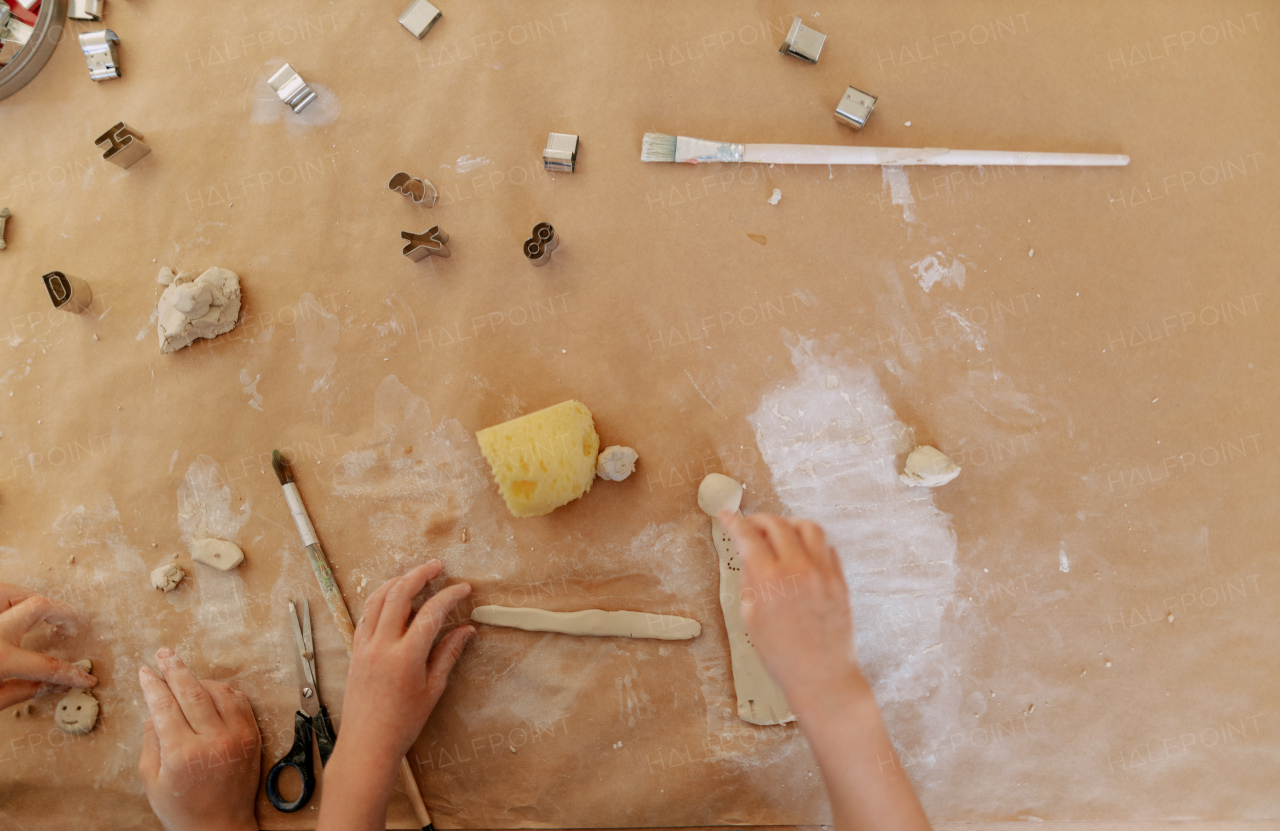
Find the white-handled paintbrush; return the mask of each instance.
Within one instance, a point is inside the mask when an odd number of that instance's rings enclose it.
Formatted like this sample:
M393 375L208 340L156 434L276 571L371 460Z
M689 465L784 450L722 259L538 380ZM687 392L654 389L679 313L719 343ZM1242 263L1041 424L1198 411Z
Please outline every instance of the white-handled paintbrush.
M272 450L272 465L280 483L288 506L327 604L334 619L349 655L353 652L355 627L317 536L294 479L291 467L279 450ZM400 759L401 784L410 801L422 831L434 831L434 827L407 757Z
M959 150L943 148L910 148L777 144L745 144L721 142L657 133L646 133L643 139L641 159L646 162L704 163L709 162L736 162L780 164L867 165L934 165L1121 166L1129 164L1128 155L971 150Z

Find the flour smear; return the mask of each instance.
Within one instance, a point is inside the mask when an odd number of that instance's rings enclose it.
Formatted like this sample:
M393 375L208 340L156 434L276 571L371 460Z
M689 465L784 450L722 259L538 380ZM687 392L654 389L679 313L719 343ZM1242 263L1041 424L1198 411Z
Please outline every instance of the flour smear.
M791 515L818 520L840 557L853 600L858 658L872 684L895 741L934 747L948 734L949 721L962 705L958 673L949 663L943 635L943 616L955 593L957 544L949 517L935 507L929 489L908 488L898 480L898 460L913 447L912 431L899 421L874 373L869 368L848 366L835 357L814 355L814 341L798 340L790 347L798 378L766 394L750 418L762 456L770 468L774 490ZM934 757L920 759L926 769L938 762Z

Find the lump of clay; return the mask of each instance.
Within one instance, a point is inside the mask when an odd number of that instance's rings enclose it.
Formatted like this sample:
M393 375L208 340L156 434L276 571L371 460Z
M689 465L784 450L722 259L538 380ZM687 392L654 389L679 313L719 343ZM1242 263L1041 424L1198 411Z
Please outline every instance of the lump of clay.
M936 487L948 483L957 477L961 470L950 458L932 446L918 446L911 453L906 460L904 473L900 475L900 480L909 486L924 487Z
M99 702L88 690L76 689L61 699L55 708L55 723L62 731L73 734L86 734L94 729L99 711Z
M193 561L205 564L223 571L228 571L240 565L245 559L242 550L231 542L214 538L206 538L192 541L191 548Z
M741 484L726 475L715 473L706 476L698 488L698 505L703 512L714 517L722 510L726 509L733 513L738 512L743 494L743 488Z
M596 475L604 479L612 481L622 481L632 474L639 456L636 451L629 447L615 445L606 448L599 454L596 464Z
M158 567L151 572L150 579L154 588L162 590L167 593L177 587L186 575L184 571L177 565L170 563Z
M229 331L236 325L240 309L241 294L238 276L230 270L214 267L196 277L193 272L184 272L172 277L160 297L157 310L158 320L157 326L161 353L167 354L189 345L198 338L212 338ZM157 282L163 282L173 273L166 268L161 271Z
M91 674L92 672L92 663L90 659L81 659L73 662L73 665L81 669L85 672Z
M595 477L599 442L590 411L581 401L569 400L557 405L478 431L476 435L481 450L490 467L503 499L513 515L523 517L543 515L589 492Z

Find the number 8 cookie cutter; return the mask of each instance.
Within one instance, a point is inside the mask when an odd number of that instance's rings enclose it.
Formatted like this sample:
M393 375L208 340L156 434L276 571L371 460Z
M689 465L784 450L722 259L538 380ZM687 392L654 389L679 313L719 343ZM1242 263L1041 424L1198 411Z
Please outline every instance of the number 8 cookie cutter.
M547 263L551 254L559 245L559 240L555 233L553 226L545 222L541 222L534 226L531 237L523 243L523 252L533 265L539 267Z

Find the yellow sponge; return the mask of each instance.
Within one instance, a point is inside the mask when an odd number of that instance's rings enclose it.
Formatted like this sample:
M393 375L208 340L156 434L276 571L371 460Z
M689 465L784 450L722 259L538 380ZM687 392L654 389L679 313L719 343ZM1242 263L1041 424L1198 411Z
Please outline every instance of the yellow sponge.
M489 464L502 496L512 514L523 517L544 515L588 492L594 480L599 441L589 409L581 402L571 400L477 432L477 438L482 452Z

